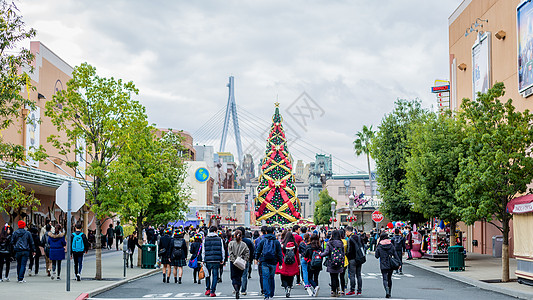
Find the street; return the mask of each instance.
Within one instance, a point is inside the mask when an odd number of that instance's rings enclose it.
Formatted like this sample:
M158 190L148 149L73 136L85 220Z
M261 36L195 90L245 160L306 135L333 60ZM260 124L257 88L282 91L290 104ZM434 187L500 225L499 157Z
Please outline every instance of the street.
M486 300L495 299L516 299L502 294L487 291L437 275L404 263L404 275L393 275L392 299L482 299ZM201 298L210 298L205 296L205 280L201 285L193 284L191 268L184 267L183 285L175 284L172 277L171 283L163 283L161 273L131 282L103 293L91 299L176 299ZM360 299L377 299L384 298L385 294L382 284L378 261L369 254L366 262L363 266L363 291L362 296L342 296ZM217 285L217 298L228 299L233 299L229 269L227 265L224 270L223 281ZM240 297L244 299L264 299L259 293L258 273L254 270L251 278L248 282L248 295ZM320 290L318 298L330 298L329 281L329 274L322 270L320 277ZM291 299L310 299L302 286L296 286L291 293ZM285 298L284 291L281 287L280 276L276 274L276 298Z

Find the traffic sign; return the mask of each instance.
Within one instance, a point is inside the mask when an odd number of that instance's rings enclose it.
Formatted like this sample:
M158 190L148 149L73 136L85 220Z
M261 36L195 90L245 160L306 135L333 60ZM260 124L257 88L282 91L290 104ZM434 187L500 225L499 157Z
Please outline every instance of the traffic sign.
M382 214L378 211L377 210L373 212L371 216L373 221L377 223L380 223L384 218L383 214Z
M74 212L78 211L85 203L85 191L78 182L72 180L71 185L71 211ZM62 211L67 212L68 210L68 204L69 182L65 181L56 191L56 203Z

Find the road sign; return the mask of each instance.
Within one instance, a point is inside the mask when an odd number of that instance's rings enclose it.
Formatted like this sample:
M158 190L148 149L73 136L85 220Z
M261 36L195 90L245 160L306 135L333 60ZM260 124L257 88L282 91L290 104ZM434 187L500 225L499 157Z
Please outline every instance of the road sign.
M71 181L71 211L74 212L78 211L85 203L85 190L81 187L79 183L75 181ZM56 203L60 209L67 213L68 210L68 194L69 190L68 188L69 182L65 181L56 191Z
M373 221L377 223L381 222L384 218L383 214L382 214L378 211L377 210L373 212L371 216Z

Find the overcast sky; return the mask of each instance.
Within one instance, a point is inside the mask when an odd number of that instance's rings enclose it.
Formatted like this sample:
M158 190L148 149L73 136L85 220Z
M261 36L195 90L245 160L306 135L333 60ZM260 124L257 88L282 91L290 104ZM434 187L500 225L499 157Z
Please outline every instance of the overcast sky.
M365 125L378 126L383 116L391 111L396 98L421 99L426 108L437 101L429 91L435 79L448 79L448 18L462 0L431 1L425 0L377 1L116 1L23 0L17 3L28 26L36 28L38 39L73 67L86 61L96 67L98 74L133 81L141 91L137 99L146 106L149 120L159 127L181 129L196 134L192 136L203 145L221 132L222 114L212 117L226 105L228 95L227 82L230 75L235 76L235 93L239 111L244 148L252 152L265 149L262 132L267 131L277 98L291 139L297 137L290 149L294 158L309 162L317 151L333 155L335 174L366 170L366 158L353 155L352 144L355 133ZM297 112L308 113L305 107L312 109L313 115L308 117L297 116ZM229 138L227 150L235 150L233 139ZM211 128L198 129L211 118Z

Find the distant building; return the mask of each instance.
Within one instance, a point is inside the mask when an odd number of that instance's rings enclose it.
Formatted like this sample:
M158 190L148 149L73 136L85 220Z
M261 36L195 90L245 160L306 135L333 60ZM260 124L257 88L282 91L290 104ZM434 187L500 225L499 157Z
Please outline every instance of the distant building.
M310 211L309 215L311 218L314 214L315 204L319 198L319 194L322 190L326 183L326 180L332 178L332 159L331 155L319 154L315 154L315 162L311 162L309 165L309 174L308 178L309 186L309 207Z

